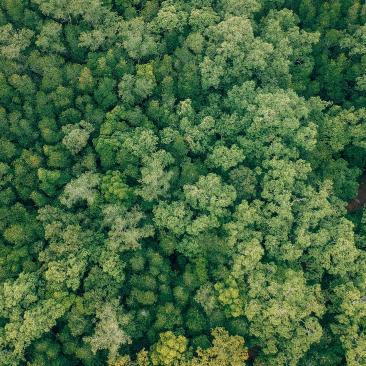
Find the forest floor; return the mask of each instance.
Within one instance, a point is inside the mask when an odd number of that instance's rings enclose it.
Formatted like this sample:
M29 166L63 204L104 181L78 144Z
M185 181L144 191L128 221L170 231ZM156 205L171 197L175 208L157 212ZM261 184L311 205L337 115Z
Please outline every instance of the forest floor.
M351 201L348 203L347 207L347 211L350 212L359 209L365 205L366 201L366 170L361 177L357 196Z

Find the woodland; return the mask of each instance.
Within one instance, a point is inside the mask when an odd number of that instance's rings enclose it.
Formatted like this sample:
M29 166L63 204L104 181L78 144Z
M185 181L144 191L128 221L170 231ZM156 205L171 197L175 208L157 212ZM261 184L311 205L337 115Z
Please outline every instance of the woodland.
M359 0L0 0L0 366L366 366L366 359L366 97L366 4Z

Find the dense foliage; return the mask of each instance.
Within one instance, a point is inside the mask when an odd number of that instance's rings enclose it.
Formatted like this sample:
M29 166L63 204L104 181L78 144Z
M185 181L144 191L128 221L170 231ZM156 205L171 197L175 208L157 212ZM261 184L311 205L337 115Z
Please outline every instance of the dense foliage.
M357 0L0 0L0 366L13 366L102 366L235 366L253 364L259 366L357 366L366 365L366 210L346 211L347 202L355 198L366 159L366 5Z

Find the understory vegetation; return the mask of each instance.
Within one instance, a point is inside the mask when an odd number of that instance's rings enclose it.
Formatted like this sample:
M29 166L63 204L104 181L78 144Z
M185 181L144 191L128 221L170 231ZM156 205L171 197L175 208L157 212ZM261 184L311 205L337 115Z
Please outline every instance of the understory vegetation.
M357 196L366 161L366 5L360 0L0 0L0 366L325 366L366 366L366 212Z

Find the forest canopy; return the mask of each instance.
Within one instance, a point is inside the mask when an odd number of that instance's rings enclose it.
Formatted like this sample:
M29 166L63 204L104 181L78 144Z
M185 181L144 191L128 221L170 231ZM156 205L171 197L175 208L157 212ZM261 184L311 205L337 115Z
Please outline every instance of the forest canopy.
M361 366L366 364L366 210L357 195L366 164L366 4L359 0L0 0L0 366L21 366Z

